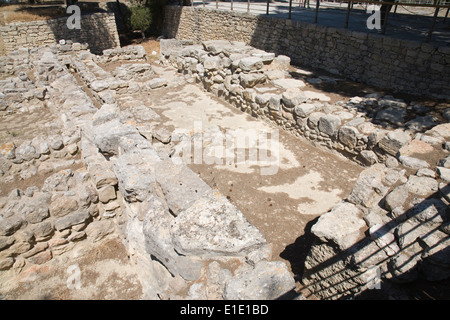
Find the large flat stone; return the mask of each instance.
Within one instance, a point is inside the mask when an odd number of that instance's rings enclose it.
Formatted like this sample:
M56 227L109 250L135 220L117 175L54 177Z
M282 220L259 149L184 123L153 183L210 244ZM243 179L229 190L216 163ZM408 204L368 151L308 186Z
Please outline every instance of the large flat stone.
M275 86L285 90L292 88L301 88L306 86L306 85L302 80L294 79L277 79L272 81L273 85L275 85Z
M130 125L121 123L119 120L116 119L111 121L106 122L99 125L93 126L93 139L95 144L100 150L102 152L109 154L116 155L118 154L119 140L122 137L138 134L138 132L136 128Z
M319 124L318 126L320 131L330 136L335 136L333 135L337 132L341 122L340 118L334 115L329 114L322 116L319 120Z
M245 72L253 71L261 69L263 66L263 61L261 58L255 57L247 57L240 59L238 66Z
M406 116L406 109L399 107L393 106L385 109L377 113L376 118L376 120L385 121L397 125L401 125L404 123L404 119Z
M171 230L172 241L177 252L187 255L194 255L203 257L220 256L242 256L263 246L266 242L261 233L252 225L247 221L239 210L225 198L217 193L213 193L215 194L199 199L187 209L183 211L173 220Z
M72 213L65 216L56 220L55 221L55 226L56 230L61 231L65 229L69 228L73 226L84 222L90 218L90 214L86 211L77 211L79 212Z
M118 159L114 164L113 168L114 172L117 177L119 190L124 198L129 202L140 201L144 201L149 194L155 191L155 174L153 166L156 160L154 157L146 157L146 153L142 152L140 153L127 153L119 157Z
M380 148L387 152L387 153L391 155L396 156L399 150L411 140L411 138L408 133L400 131L391 131L393 132L389 132L385 137L384 136L378 144Z
M416 194L416 195L425 196L429 195L429 194L438 190L438 182L434 179L430 177L420 177L413 175L411 175L408 179L407 184L409 191L410 192Z

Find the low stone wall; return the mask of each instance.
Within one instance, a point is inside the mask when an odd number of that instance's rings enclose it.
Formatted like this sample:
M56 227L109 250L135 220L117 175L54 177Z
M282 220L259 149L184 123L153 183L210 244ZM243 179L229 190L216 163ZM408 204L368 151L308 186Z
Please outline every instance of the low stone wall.
M340 75L352 80L407 93L440 96L450 96L448 84L450 80L450 47L438 47L432 44L396 39L378 35L335 28L302 22L240 13L188 7L166 6L165 11L164 35L169 38L186 39L197 41L224 39L244 42L259 49L289 56L294 63L302 66L323 69L329 72Z
M113 13L94 13L96 14L84 15L81 16L81 29L68 29L66 23L67 17L50 20L42 21L22 22L12 23L6 26L0 27L1 36L3 40L5 51L9 53L22 48L29 48L53 44L58 42L63 39L81 43L87 43L90 49L93 53L100 54L103 50L113 48L119 47L120 43L116 25L115 18Z

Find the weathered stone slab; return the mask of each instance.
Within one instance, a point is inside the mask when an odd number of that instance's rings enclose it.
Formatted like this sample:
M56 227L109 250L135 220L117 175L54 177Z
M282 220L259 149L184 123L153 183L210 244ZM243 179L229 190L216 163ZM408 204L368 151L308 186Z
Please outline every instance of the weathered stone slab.
M172 223L171 230L172 241L177 252L187 255L194 255L202 257L206 257L226 255L244 255L249 252L255 250L264 245L266 241L260 232L245 219L240 211L225 198L219 194L214 194L201 198L193 203L189 208L181 212Z
M404 119L406 116L406 109L394 106L393 107L389 107L379 112L376 116L376 120L385 121L397 125L401 125L404 123ZM382 102L381 105L383 105Z
M353 127L345 126L344 126L339 129L338 133L339 141L343 143L345 145L351 148L355 148L357 141L357 136L359 133L357 129Z
M289 108L294 108L295 106L300 104L306 101L306 97L304 93L300 90L296 88L288 88L282 95L282 100L285 106Z
M94 221L87 226L85 231L87 235L88 239L89 239L93 242L95 242L99 241L105 237L106 236L114 232L115 230L114 223L112 220L108 219L106 220L102 220Z
M118 154L119 140L120 137L124 137L130 135L139 134L136 128L132 126L127 124L123 124L118 120L112 120L99 125L93 127L93 137L95 145L103 152L109 154L115 155Z
M77 210L78 208L78 203L74 197L70 197L62 196L52 202L50 206L50 212L51 216L57 217L61 217L66 215Z
M295 288L295 281L289 272L285 264L280 261L261 261L256 264L254 268L250 270L237 275L231 278L226 284L224 292L224 298L227 300L272 300L277 298Z
M275 85L275 86L285 90L292 88L301 88L306 86L306 85L302 80L294 79L276 79L271 82Z
M105 123L112 120L117 119L118 119L120 111L119 106L116 104L103 104L101 108L94 114L92 120L93 126L97 126Z
M127 153L119 157L117 161L114 163L113 170L117 177L119 185L119 190L124 198L129 202L140 201L145 200L147 196L155 190L155 173L153 167L155 160L154 158L148 157L143 153Z
M401 156L400 155L399 160L404 166L415 169L429 168L429 164L426 161L418 159L413 157L405 156Z
M409 189L409 192L422 196L424 196L429 195L429 194L438 190L438 183L435 179L428 177L420 177L413 175L412 175L408 178L407 185Z
M379 147L391 155L396 156L398 151L411 140L411 138L408 133L407 133L400 131L392 131L394 132L390 132L378 143Z
M93 179L95 185L97 189L101 188L101 187L109 185L113 186L117 185L118 181L116 176L112 170L108 167L101 163L97 162L98 163L90 163L88 166L88 170L92 179Z
M308 117L310 114L316 110L316 106L313 104L307 103L303 103L299 105L296 105L294 108L294 113L298 116L304 118Z
M56 220L55 221L55 226L56 230L61 231L65 229L69 228L73 226L84 222L90 218L90 214L86 211L77 211L79 212L72 213L65 216Z
M330 136L335 136L333 135L337 132L341 122L340 118L334 115L328 114L323 116L319 119L319 123L318 127L320 131Z
M4 219L0 220L0 236L9 236L11 235L19 229L22 225L24 221L19 217L14 216Z
M409 193L409 190L407 185L402 185L397 187L386 196L385 201L385 205L387 209L392 211L393 210L398 207L400 207L403 205L407 198Z
M263 66L263 61L261 58L255 57L246 57L241 59L240 58L239 64L238 66L245 72L253 71L261 69Z
M166 205L159 199L155 197L151 197L148 201L149 207L145 215L143 225L143 232L145 239L145 250L150 254L157 258L174 276L178 274L186 280L197 280L200 276L203 263L194 257L193 258L178 254L174 249L170 234L171 224L175 218L170 213Z

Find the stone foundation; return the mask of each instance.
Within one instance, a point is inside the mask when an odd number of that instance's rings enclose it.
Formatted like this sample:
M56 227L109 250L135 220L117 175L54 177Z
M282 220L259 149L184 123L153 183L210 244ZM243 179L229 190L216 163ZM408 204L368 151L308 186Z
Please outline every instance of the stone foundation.
M57 43L61 40L71 40L72 42L85 43L89 45L91 52L99 54L106 49L119 47L120 43L115 20L114 13L94 13L96 14L84 15L81 16L81 29L68 29L66 23L67 17L50 20L42 21L22 22L12 23L6 26L0 27L0 30L6 54L22 48L30 48L53 44Z
M304 138L320 146L336 151L368 167L360 176L348 198L320 217L310 230L315 239L305 262L305 273L300 275L307 290L324 299L336 299L354 296L369 289L383 288L390 294L389 283L409 283L421 277L429 281L438 281L450 278L449 224L450 218L449 205L450 159L449 153L450 125L448 121L448 109L441 114L431 115L431 110L415 103L410 105L402 100L376 93L361 97L353 97L346 103L341 101L334 104L324 102L326 96L310 96L303 81L288 76L290 59L250 47L241 42L222 40L203 41L201 45L194 45L192 41L161 40L161 63L173 65L191 81L200 83L209 91L244 111ZM397 298L405 298L394 293Z
M196 42L224 39L243 42L254 47L280 55L288 55L296 65L321 69L352 80L405 93L441 96L450 96L448 85L450 81L450 47L440 47L430 44L391 38L381 35L350 31L342 28L334 28L302 22L235 12L175 6L166 6L165 13L164 35L169 38L192 40Z

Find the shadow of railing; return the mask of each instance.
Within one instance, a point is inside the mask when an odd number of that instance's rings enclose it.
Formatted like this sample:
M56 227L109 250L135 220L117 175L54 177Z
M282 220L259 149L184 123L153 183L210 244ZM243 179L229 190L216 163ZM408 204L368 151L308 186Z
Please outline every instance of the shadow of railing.
M364 258L354 261L356 254L360 253L375 241L368 236L330 258L307 270L303 270L308 255L300 251L304 248L320 242L311 233L311 226L315 221L308 225L303 236L299 237L294 244L288 246L280 256L290 261L294 273L301 272L296 275L304 278L319 273L332 266L345 261L344 268L307 284L302 288L302 292L310 292L310 295L320 295L326 291L333 290L337 293L326 295L327 299L342 298L352 298L355 294L369 289L366 284L361 284L353 280L367 272L367 267L359 267L394 244L399 246L400 250L393 255L386 254L385 258L377 260L376 267L388 263L415 245L419 245L422 250L417 250L405 260L395 266L398 271L416 259L419 261L407 272L418 272L422 263L429 261L430 257L442 260L450 261L450 249L449 245L433 253L443 243L450 239L449 234L430 246L426 242L427 238L432 237L438 231L442 233L442 224L437 224L431 228L430 221L439 217L444 223L450 221L449 207L443 203L446 209L438 212L424 221L416 219L416 215L430 208L433 202L425 200L436 199L442 201L440 191L437 191L381 227L377 231L377 239L396 230L402 224L412 219L417 224L406 232L402 233L402 237L409 235L424 225L430 226L426 233L422 234L405 246L398 244L396 238L383 246L377 245L378 249L372 251ZM387 269L379 274L380 280L388 275L392 276L392 270ZM278 299L296 298L300 293L296 295L291 291ZM299 255L302 259L292 260L294 250L299 250ZM445 298L450 298L450 287L446 292L440 292ZM450 192L450 183L443 188L442 192ZM318 284L320 288L320 283L326 283L321 290L313 289ZM330 285L329 281L341 276L342 280L334 282ZM339 290L345 282L347 289ZM428 252L432 252L431 256L423 256ZM446 276L450 278L450 268ZM420 205L421 211L415 210ZM396 276L401 279L402 273ZM347 273L350 268L351 274Z

